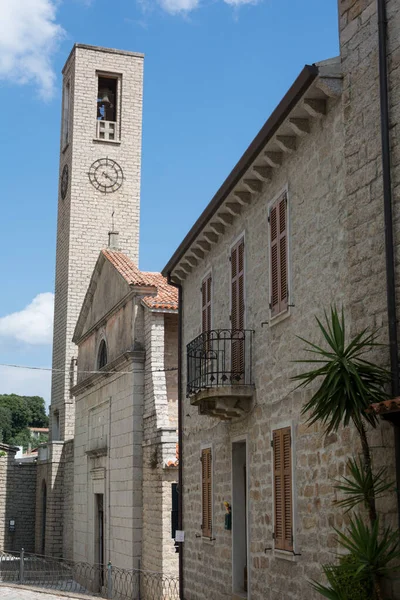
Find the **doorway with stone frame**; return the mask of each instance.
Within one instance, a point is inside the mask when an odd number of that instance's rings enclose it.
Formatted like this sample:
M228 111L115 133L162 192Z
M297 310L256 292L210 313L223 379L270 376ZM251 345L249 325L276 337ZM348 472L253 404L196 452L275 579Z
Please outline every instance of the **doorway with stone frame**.
M247 439L241 439L232 442L232 600L242 600L248 597L249 582L248 581L248 551L249 547L248 536L248 477L247 454Z

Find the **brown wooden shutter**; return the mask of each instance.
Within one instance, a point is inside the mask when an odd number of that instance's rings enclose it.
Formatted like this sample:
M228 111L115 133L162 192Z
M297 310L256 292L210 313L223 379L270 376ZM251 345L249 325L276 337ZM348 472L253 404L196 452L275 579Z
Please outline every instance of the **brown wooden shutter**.
M271 208L269 217L270 225L270 244L271 296L270 305L272 317L286 310L288 303L288 262L287 239L287 197L285 193Z
M273 431L273 450L274 492L274 530L275 548L289 551L293 551L293 522L292 477L291 442L291 427Z
M232 350L232 363L231 367L232 373L231 377L234 382L239 382L243 380L244 376L244 343L243 336L245 311L244 294L244 239L242 238L233 248L231 252L231 328L233 333Z
M211 288L212 282L211 275L203 280L202 285L202 332L207 332L211 330Z
M212 475L211 448L202 449L201 457L202 469L202 535L206 537L212 537Z

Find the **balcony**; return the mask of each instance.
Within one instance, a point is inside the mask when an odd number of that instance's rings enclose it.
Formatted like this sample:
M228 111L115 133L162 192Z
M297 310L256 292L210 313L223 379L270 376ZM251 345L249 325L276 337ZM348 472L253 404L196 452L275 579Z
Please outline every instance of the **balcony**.
M249 411L254 392L254 385L252 377L252 346L253 330L237 330L221 329L204 332L187 345L187 395L192 405L199 407L199 413L204 414L226 420L243 416Z
M101 140L110 141L118 141L116 133L117 131L117 123L113 121L101 120L96 120L96 135L97 139Z

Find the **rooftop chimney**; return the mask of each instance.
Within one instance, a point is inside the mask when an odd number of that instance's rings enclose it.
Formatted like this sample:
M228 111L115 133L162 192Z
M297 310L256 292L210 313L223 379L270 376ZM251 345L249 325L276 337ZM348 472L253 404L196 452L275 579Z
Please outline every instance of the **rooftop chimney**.
M118 250L118 238L119 232L114 231L110 231L108 234L108 239L109 237L108 244L109 249L114 250Z

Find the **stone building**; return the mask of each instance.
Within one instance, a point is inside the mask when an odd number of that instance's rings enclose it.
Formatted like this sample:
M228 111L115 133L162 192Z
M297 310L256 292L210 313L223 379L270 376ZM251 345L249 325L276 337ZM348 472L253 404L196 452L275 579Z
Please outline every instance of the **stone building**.
M177 392L175 363L177 354L177 294L175 288L168 285L160 274L141 272L127 256L114 248L100 252L73 337L78 347L78 376L76 385L72 389L76 405L76 422L74 444L74 559L97 564L111 563L125 569L139 568L177 575L177 561L171 529L172 498L177 475L176 453L177 435Z
M177 291L158 273L141 273L138 268L143 54L76 44L63 68L63 91L58 214L52 393L50 411L50 441L40 448L37 466L35 552L81 561L101 563L110 561L117 567L130 569L139 567L177 575L177 560L171 528L177 483Z
M400 153L397 141L399 106L400 0L387 0L388 48L386 57L389 69L392 187L388 187L384 148L381 144L382 85L382 65L378 68L379 41L385 38L385 18L376 14L386 3L367 0L339 0L341 56L305 67L164 268L163 274L182 288L181 407L182 442L180 446L184 541L181 546L181 569L185 600L221 600L247 598L254 600L303 600L317 597L308 580L321 578L321 564L333 562L338 546L332 526L344 527L343 513L333 506L333 479L344 473L347 458L359 451L358 436L350 426L326 438L317 424L309 428L300 412L311 391L296 390L291 377L301 370L295 359L304 357L304 344L297 336L319 341L315 319L334 303L345 308L351 333L382 326L382 341L395 320L387 310L387 296L394 298L394 290L385 290L385 273L390 280L385 261L391 243L385 248L385 234L393 225L383 217L388 188L392 193L396 258L399 241L399 209ZM394 437L399 435L395 401L376 408L397 424L385 422L369 435L376 467L386 464L394 476ZM396 498L387 498L379 507L385 523L396 526ZM393 395L398 395L397 349L393 369ZM376 358L389 365L389 351L382 347ZM400 588L393 589L391 598L400 598ZM398 263L394 275L400 276Z

